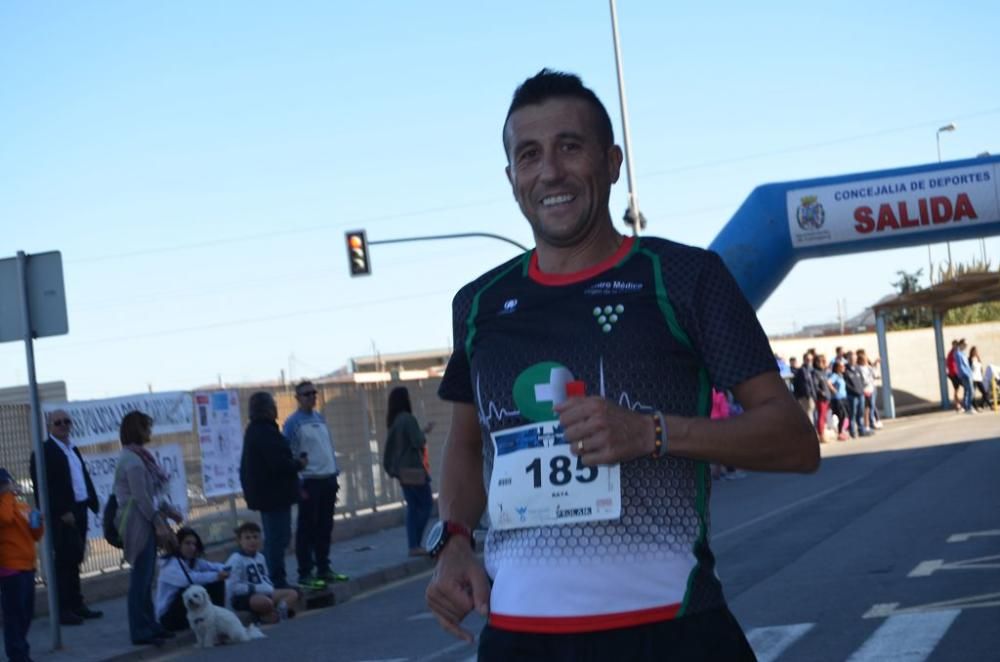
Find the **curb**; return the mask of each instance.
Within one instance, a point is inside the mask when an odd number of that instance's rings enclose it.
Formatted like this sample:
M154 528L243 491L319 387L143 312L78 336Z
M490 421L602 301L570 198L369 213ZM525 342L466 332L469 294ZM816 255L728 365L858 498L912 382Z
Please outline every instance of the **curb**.
M402 563L372 571L331 587L318 597L330 596L333 603L306 611L317 611L331 608L349 601L354 597L402 579L420 574L432 568L435 564L429 557L412 558ZM194 634L189 631L177 633L175 638L165 641L161 647L151 646L135 647L100 658L98 662L128 662L138 660L158 660L169 654L176 653L193 646L195 642Z

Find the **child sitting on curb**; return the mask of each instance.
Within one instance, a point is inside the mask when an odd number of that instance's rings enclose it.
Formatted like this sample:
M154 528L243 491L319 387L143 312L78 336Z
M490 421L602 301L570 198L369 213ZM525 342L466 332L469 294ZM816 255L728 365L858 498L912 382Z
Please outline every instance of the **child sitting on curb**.
M298 603L298 593L292 589L276 589L268 576L265 558L259 551L261 544L261 527L255 523L247 521L235 530L239 550L231 555L226 563L230 573L226 584L231 608L236 611L250 611L256 619L264 623L276 623L284 616L293 617Z

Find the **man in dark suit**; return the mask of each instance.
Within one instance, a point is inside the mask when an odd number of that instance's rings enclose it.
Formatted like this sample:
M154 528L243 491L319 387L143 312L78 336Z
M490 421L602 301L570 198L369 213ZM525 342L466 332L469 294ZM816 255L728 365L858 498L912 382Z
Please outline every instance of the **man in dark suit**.
M61 625L80 625L83 620L102 617L102 612L91 609L84 604L80 582L80 565L84 559L88 526L87 509L98 514L99 504L96 492L80 452L70 441L72 420L65 410L56 410L46 415L49 437L43 444L47 491L49 503L49 529L53 537L57 595ZM36 502L39 502L35 453L29 462Z

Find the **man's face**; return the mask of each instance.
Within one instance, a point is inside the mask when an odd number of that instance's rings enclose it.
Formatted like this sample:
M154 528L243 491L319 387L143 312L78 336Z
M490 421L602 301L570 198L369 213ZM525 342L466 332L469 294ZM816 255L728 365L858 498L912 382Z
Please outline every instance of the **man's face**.
M66 412L61 410L56 410L50 415L49 419L48 430L51 436L65 443L68 442L72 425L72 420Z
M855 356L853 352L848 352L845 354L845 358L848 364L852 366L855 365Z
M525 106L512 113L505 128L508 162L506 172L519 206L531 225L537 242L554 247L572 247L586 239L601 222L610 222L608 203L611 185L618 180L623 153L617 146L605 145L598 132L595 109L585 101L573 98L552 98L540 104Z
M317 392L315 387L311 385L306 385L296 392L296 398L299 408L308 411L314 410L317 397Z

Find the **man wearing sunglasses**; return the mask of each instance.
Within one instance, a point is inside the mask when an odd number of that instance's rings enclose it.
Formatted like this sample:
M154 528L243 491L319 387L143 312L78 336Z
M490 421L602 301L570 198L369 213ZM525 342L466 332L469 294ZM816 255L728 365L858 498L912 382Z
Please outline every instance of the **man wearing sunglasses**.
M99 501L89 473L79 451L71 442L72 418L63 410L55 410L46 415L49 437L42 446L45 456L46 482L50 511L50 530L53 537L57 595L61 625L81 625L84 619L100 618L102 613L85 606L81 590L79 565L84 561L88 526L87 510L98 513ZM31 454L30 467L36 503L39 503L35 455Z
M301 472L301 497L299 502L295 541L300 587L306 589L323 589L329 583L348 580L347 576L332 570L329 557L335 505L339 486L337 478L339 472L335 456L332 436L323 415L316 411L317 389L311 381L302 381L295 388L297 410L286 419L283 430L296 457L306 456L308 462Z

